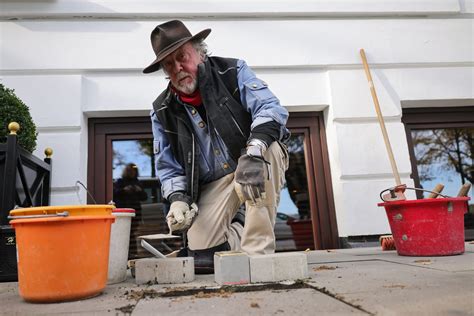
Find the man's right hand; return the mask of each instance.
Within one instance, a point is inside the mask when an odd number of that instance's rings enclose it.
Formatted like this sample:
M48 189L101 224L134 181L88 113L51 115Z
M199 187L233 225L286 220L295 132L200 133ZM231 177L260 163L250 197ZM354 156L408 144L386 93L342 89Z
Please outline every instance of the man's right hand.
M170 210L166 218L167 218L168 225L173 232L180 231L184 231L188 229L191 225L195 216L197 215L198 209L197 205L193 202L190 207L187 202L181 201L175 201L171 203Z

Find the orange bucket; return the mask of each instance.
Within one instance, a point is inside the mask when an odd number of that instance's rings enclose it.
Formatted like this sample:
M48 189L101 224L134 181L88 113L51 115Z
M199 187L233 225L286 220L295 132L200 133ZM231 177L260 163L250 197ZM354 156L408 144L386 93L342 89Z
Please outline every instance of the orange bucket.
M52 302L67 301L87 298L100 294L106 285L107 279L110 236L111 225L116 219L111 215L75 216L47 214L45 218L36 218L14 219L10 223L15 229L17 242L19 294L28 302ZM68 210L64 206L60 210Z

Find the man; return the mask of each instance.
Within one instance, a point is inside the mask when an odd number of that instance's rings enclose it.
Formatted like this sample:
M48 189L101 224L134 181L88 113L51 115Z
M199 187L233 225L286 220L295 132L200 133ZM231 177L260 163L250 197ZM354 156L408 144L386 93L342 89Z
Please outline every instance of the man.
M170 82L168 86L154 102L151 114L157 173L161 183L163 196L172 204L166 219L172 231L187 231L188 247L180 252L179 256L194 256L197 273L213 272L213 252L228 250L241 250L251 254L273 253L275 249L275 238L273 230L280 193L284 180L284 174L288 166L288 156L286 147L282 142L288 139L289 133L285 126L288 114L264 82L257 78L243 60L207 56L207 46L203 41L212 30L206 29L193 36L181 21L174 20L159 25L151 32L151 43L157 59L142 72L149 73L163 69ZM245 216L237 212L244 202L246 207Z

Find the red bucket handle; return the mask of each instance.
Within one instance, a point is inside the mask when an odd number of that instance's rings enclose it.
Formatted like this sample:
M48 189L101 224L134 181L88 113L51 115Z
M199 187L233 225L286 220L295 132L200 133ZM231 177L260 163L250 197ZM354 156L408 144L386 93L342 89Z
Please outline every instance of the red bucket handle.
M404 189L406 189L418 191L422 191L436 194L445 198L452 198L452 197L445 195L441 194L441 193L428 190L419 188L404 187ZM384 190L380 192L379 197L380 195L380 199L384 202L388 202L387 201L383 199L383 193L390 191L391 193L396 191L399 186L395 186Z

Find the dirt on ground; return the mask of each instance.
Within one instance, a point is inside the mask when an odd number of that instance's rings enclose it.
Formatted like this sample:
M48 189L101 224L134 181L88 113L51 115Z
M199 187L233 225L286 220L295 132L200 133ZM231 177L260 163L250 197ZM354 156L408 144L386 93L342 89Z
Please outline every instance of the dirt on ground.
M339 267L335 266L330 266L326 265L322 265L314 268L313 267L313 271L314 271L318 272L316 271L330 270L334 270Z

